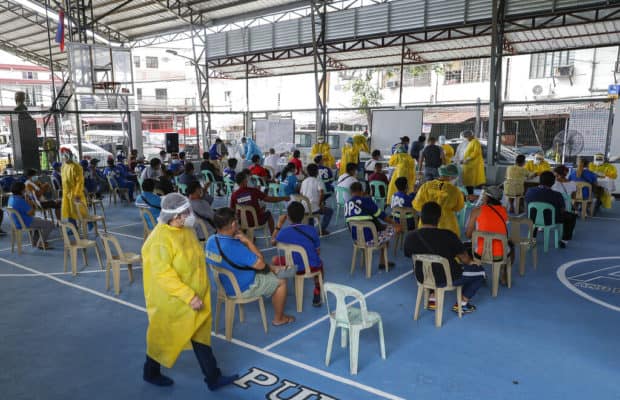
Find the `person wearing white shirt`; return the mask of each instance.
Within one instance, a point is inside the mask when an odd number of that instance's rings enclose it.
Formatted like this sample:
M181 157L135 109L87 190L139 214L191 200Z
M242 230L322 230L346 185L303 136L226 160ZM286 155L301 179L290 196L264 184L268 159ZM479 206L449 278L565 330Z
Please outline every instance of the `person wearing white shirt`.
M150 164L143 170L140 177L141 181L148 179L158 180L162 174L162 167L161 169L162 161L158 158L154 158L150 160Z
M309 164L306 168L308 175L302 182L300 190L300 194L301 194L309 199L311 210L305 210L309 211L314 215L322 215L321 224L321 230L323 235L329 234L327 228L331 220L333 213L333 209L326 207L324 203L325 197L325 187L323 182L318 177L318 166L315 164Z
M364 167L366 180L367 178L367 181L370 174L374 173L375 166L378 161L379 163L381 159L381 155L379 150L373 150L371 154L371 159L367 160Z
M280 157L279 156L275 154L275 149L271 148L269 150L269 155L265 157L263 164L265 167L269 167L273 168L274 176L274 178L276 174L280 172L280 168L278 164L280 159Z
M570 211L571 207L572 199L577 189L576 182L568 180L567 177L569 170L567 166L561 165L557 165L553 171L556 177L556 180L554 184L551 188L552 190L560 193L563 195L566 205L566 209Z
M347 191L344 195L344 203L348 202L350 198L350 188L353 183L358 181L356 177L357 171L357 163L348 163L346 166L346 171L344 175L339 176L336 187L342 187L347 189Z

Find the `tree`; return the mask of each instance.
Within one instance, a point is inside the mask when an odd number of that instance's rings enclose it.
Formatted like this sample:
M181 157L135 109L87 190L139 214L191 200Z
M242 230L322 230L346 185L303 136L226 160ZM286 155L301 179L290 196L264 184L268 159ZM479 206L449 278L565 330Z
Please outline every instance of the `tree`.
M372 85L372 78L373 70L367 70L358 76L356 73L353 80L347 85L346 89L353 91L352 103L354 107L358 107L360 110L359 112L366 115L368 126L371 124L371 112L370 108L378 106L381 104L382 96L378 88Z

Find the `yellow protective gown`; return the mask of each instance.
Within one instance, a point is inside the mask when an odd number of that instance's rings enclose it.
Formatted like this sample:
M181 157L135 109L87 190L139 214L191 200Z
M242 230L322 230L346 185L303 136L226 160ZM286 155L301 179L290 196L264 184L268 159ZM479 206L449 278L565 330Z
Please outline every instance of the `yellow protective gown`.
M346 167L347 163L353 163L358 164L359 160L359 152L356 152L353 146L346 144L342 149L342 154L340 163L339 174L340 176L346 172Z
M395 182L397 178L402 177L407 178L408 186L407 193L411 193L414 189L416 181L416 171L415 173L416 164L415 160L407 153L394 153L391 157L388 163L390 167L396 167L392 174L388 188L387 199L387 203L390 204L393 194L398 191Z
M74 205L74 201L77 197L83 204L86 204L84 185L84 174L83 169L78 163L71 161L67 161L62 165L61 172L62 191L61 214L62 219L69 219L78 220L78 210ZM87 211L83 208L82 208L82 214Z
M444 144L443 143L442 148L444 152L445 160L445 165L449 164L452 162L452 158L454 157L455 152L452 146L448 144Z
M191 348L190 340L210 346L212 318L209 280L206 269L205 254L193 230L188 228L176 228L166 224L158 223L142 247L144 293L149 323L147 330L147 355L166 367L171 369L182 350ZM201 298L205 306L196 312L188 305L194 296Z
M328 143L315 143L312 147L311 151L310 156L312 160L318 155L322 155L323 159L324 165L330 168L334 168L335 160L330 151L330 147Z
M547 171L551 171L552 169L550 165L547 161L542 161L538 164L534 164L533 160L528 160L530 161L527 161L524 167L528 172L532 173L536 173L537 177L538 176L543 172Z
M460 237L460 230L457 218L455 213L461 210L464 206L464 197L460 189L449 182L436 179L425 183L420 187L412 203L413 208L420 213L423 206L428 202L435 202L439 204L441 208L441 215L438 227L444 229L450 230Z
M597 167L594 163L588 163L588 169L593 172L600 176L604 176L611 179L617 179L617 168L609 163L604 163Z
M484 166L484 162L481 145L477 138L473 138L468 144L465 150L462 168L462 181L464 186L479 186L485 184L486 180Z
M353 136L353 146L359 157L359 153L362 151L369 153L370 151L368 146L367 139L364 135L360 134Z

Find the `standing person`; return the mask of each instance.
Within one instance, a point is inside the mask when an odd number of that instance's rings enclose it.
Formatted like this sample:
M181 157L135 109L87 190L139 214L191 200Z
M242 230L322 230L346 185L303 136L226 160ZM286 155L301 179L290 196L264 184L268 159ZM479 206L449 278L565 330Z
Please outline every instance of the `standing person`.
M404 137L400 137L400 142L397 143L392 146L391 150L391 154L394 154L399 146L400 146L404 147L406 152L410 152L409 151L410 138L407 136L402 136Z
M424 205L429 202L437 203L441 208L441 217L438 223L438 228L450 230L459 238L461 233L457 218L455 213L461 210L464 206L464 198L462 193L453 183L458 176L458 170L455 164L450 164L439 168L439 178L425 183L419 188L412 204L413 208L420 213Z
M148 237L142 248L144 293L149 322L146 338L146 360L143 371L143 380L158 386L169 386L174 383L172 379L161 374L160 365L171 368L184 348L191 343L208 387L212 391L233 382L238 376L222 376L211 348L211 329L212 321L210 287L205 260L205 254L193 231L194 217L188 199L177 193L171 193L163 198L161 204L162 208L157 225Z
M351 197L347 202L345 209L345 217L347 224L353 221L373 221L377 230L377 242L373 241L372 233L365 228L363 232L358 232L351 230L353 240L357 240L357 235L363 235L366 243L371 246L377 246L389 242L393 236L395 231L400 231L400 226L393 219L385 214L376 204L372 199L364 194L362 186L360 182L356 182L351 185ZM383 260L387 260L387 250L388 246L382 248L379 266L380 271L387 269ZM389 267L395 266L393 262L388 262ZM384 221L390 225L385 224L381 221Z
M335 162L334 158L331 153L329 144L325 143L325 139L322 135L317 138L317 142L313 145L311 150L310 157L313 159L320 155L321 155L326 166L330 167L330 168L334 166Z
M295 175L299 176L304 174L303 173L303 167L302 163L300 159L300 151L298 150L294 150L292 157L289 161L291 163L296 166L295 167Z
M82 167L73 160L73 156L70 150L65 148L61 150L61 156L64 162L61 171L61 178L63 191L62 195L61 214L62 219L67 219L75 226L79 211L74 204L76 200L86 205L84 186L84 176ZM85 207L81 208L82 213L86 212ZM87 216L83 214L82 217Z
M431 136L428 140L428 144L422 151L420 155L419 169L424 175L424 179L427 181L435 179L439 177L438 168L445 164L445 156L442 148L436 144L436 138Z
M275 153L275 149L270 147L269 151L269 155L265 157L264 162L265 163L263 163L265 167L269 167L273 169L274 175L272 178L275 178L275 176L279 172L280 168L278 164L280 159L278 155Z
M52 165L53 170L51 179L56 186L61 192L62 189L62 184L61 171L62 163L58 162L53 162ZM60 195L60 193L57 194Z
M245 160L249 162L251 161L253 156L257 155L262 158L262 153L260 149L253 139L249 138L245 138L244 137L245 141L244 147L246 148L245 159Z
M350 188L353 183L358 182L356 175L357 169L357 164L353 163L348 163L346 166L346 172L338 177L336 186L346 188L347 192L344 196L344 201L348 202L350 198Z
M472 131L468 130L463 133L468 142L468 143L464 153L464 157L461 162L463 170L462 175L463 184L466 188L469 195L473 195L474 188L483 185L486 181L484 166L484 161L481 144L477 138L475 138Z
M280 215L274 236L275 241L280 243L298 245L304 248L307 256L309 265L311 272L315 272L320 271L321 278L324 278L323 263L320 257L320 239L314 227L306 224L302 224L305 212L304 206L300 203L296 201L292 201L288 206L286 215ZM313 293L313 300L312 305L315 307L320 307L322 303L321 298L321 289L318 276L314 276L314 281L315 285ZM300 254L294 253L292 258L297 269L297 274L301 275L305 274L305 267ZM282 262L281 257L275 256L272 260L272 265L286 265ZM283 227L287 217L291 223L289 226Z
M309 198L311 210L305 210L314 215L322 215L321 222L321 227L322 235L327 235L330 233L327 229L333 214L333 210L325 205L325 187L322 181L318 177L318 168L316 164L309 164L307 167L308 177L301 182L300 194Z
M8 207L13 208L21 217L24 223L25 227L21 227L16 217L13 222L18 229L30 228L34 230L32 237L32 247L36 246L40 249L46 250L51 249L48 242L48 238L55 225L51 222L35 216L35 209L33 204L26 194L26 187L24 183L20 182L14 182L11 187L12 196L8 199ZM39 229L41 236L39 239Z
M416 168L416 161L408 154L403 146L401 146L396 149L396 153L392 155L389 161L389 166L394 167L395 168L392 174L388 188L387 199L387 203L390 203L393 195L397 190L395 183L398 178L403 177L407 178L407 181L409 186L407 190L409 192L413 191L413 189L416 183L416 176L415 172Z
M423 134L419 136L417 141L413 143L413 144L410 149L410 154L412 158L416 160L416 163L419 159L420 154L423 149L424 149L426 140L426 136Z
M550 214L544 214L545 225L549 225L557 223L561 223L563 226L562 240L560 242L560 247L565 248L567 244L572 238L573 231L576 224L577 219L576 215L566 210L565 202L563 196L558 192L551 189L555 183L555 175L550 171L544 171L540 176L540 186L528 189L525 195L525 200L527 204L534 202L540 202L547 203L554 207L556 220L552 222ZM536 215L528 215L533 220L535 221Z
M473 264L471 259L459 237L450 230L442 229L438 227L442 212L442 207L436 203L431 201L424 204L421 210L421 227L407 234L404 241L404 252L407 257L417 254L428 254L441 256L449 261L451 277L454 285L462 285L462 298L456 300L461 302L463 313L470 313L476 310L475 306L469 302L483 284L485 275L483 267ZM433 267L433 273L437 287L446 286L446 277L442 269ZM414 265L414 270L417 281L423 283L424 277L421 265ZM434 294L430 294L428 308L432 310L436 308ZM458 312L458 305L456 304L452 307L453 311Z
M454 149L450 144L446 143L446 136L440 135L438 141L439 145L442 147L444 154L444 165L446 165L452 163L452 160L455 154L455 150Z
M212 144L209 150L208 155L208 159L214 161L218 161L222 160L223 156L223 149L224 147L221 139L220 138L216 138L215 142ZM205 158L204 155L203 153L203 158Z
M339 175L342 175L346 173L348 164L353 163L357 166L359 159L359 153L356 153L353 144L353 138L347 138L345 143L341 150L341 158L339 168Z

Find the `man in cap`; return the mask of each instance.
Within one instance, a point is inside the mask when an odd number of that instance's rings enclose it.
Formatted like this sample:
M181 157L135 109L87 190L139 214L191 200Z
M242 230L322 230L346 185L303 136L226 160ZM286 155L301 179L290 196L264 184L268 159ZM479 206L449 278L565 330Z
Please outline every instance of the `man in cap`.
M458 176L458 169L453 163L439 168L439 178L426 182L419 188L412 204L413 208L420 213L424 205L429 202L436 202L441 208L441 217L438 224L439 228L451 230L458 237L460 237L460 229L456 215L464 206L464 197L462 193L454 184L454 182Z
M486 177L484 167L484 160L482 151L482 147L478 139L474 137L473 131L468 130L462 133L464 137L468 142L461 162L463 171L462 172L462 178L463 184L466 188L469 195L473 194L474 187L478 187L482 185L486 182Z

